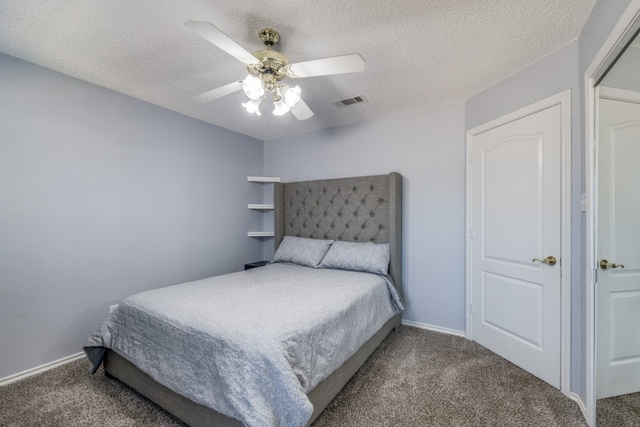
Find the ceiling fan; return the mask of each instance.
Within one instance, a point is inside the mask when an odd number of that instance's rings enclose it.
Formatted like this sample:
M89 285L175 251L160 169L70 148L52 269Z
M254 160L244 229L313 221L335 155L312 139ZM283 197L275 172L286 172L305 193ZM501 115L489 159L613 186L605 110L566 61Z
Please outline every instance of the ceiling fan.
M247 67L249 74L244 80L236 81L193 97L194 101L204 103L209 102L242 89L250 99L241 105L249 112L261 115L259 110L260 102L271 95L274 106L273 114L277 116L283 115L290 111L299 120L306 120L314 114L301 98L301 91L299 86L292 87L280 82L288 78L299 78L365 71L365 60L356 53L291 64L285 55L271 48L281 39L278 32L269 28L261 31L259 35L267 49L250 53L212 24L208 22L189 20L184 24L202 37L243 63Z

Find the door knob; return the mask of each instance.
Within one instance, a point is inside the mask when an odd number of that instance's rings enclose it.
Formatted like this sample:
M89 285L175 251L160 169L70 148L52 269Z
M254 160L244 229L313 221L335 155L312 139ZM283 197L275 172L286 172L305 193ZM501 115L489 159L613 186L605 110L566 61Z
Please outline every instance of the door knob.
M610 269L620 268L624 268L624 265L621 264L617 265L618 264L608 262L606 259L602 259L599 264L600 268L604 270L605 269L612 268Z
M540 262L544 264L553 265L555 265L557 261L555 257L551 256L549 256L544 259L545 260L538 259L536 258L532 259L532 262Z

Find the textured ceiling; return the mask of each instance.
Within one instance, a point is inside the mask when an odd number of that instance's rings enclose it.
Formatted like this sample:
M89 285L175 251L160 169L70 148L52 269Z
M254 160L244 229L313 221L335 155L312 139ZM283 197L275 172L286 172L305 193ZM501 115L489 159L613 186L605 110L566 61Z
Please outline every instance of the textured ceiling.
M0 5L0 51L63 73L262 140L267 140L360 121L422 107L450 103L468 98L578 37L596 0L399 0L395 1L343 0L306 1L200 0L109 1L99 0L1 0ZM247 99L241 91L206 104L194 103L191 98L206 91L244 78L247 73L243 65L184 26L188 19L209 21L251 52L264 48L257 35L262 28L271 27L280 32L282 39L276 48L287 55L292 63L356 52L366 60L366 70L362 73L315 77L295 80L301 86L303 98L316 115L305 121L298 121L290 114L275 118L263 104L261 116L250 115L239 105ZM364 96L370 103L339 109L332 102L358 95Z

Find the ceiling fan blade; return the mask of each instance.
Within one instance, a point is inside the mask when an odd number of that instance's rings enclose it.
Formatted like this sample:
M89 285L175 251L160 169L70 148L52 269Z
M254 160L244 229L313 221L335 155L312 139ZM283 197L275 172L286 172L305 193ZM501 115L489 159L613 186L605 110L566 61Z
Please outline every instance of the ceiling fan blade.
M212 24L208 22L189 20L184 25L200 35L205 39L227 53L245 64L250 65L248 64L261 65L260 61L249 52Z
M291 64L288 68L289 77L298 78L357 72L362 72L365 68L365 61L358 53L350 54L309 61Z
M315 114L313 112L301 98L290 110L293 115L299 120L304 120L308 119Z
M209 102L219 98L230 94L242 89L242 81L237 81L217 88L206 92L192 98L193 101L203 103Z

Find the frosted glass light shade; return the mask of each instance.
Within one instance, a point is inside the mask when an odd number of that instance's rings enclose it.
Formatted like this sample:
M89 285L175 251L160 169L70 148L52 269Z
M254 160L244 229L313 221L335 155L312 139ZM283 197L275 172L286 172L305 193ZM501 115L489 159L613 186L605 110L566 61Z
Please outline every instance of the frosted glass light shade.
M263 96L265 92L262 80L258 78L249 75L242 81L242 88L247 97L248 97L252 100L259 100Z
M260 99L254 100L253 99L241 104L249 113L254 113L259 116L261 115L260 110L259 112Z
M287 113L290 109L289 104L288 106L285 102L283 97L278 101L274 102L274 106L273 115L277 116L281 116Z
M299 86L296 86L292 88L287 85L283 85L281 89L281 95L284 101L289 107L293 107L301 98L301 90Z

